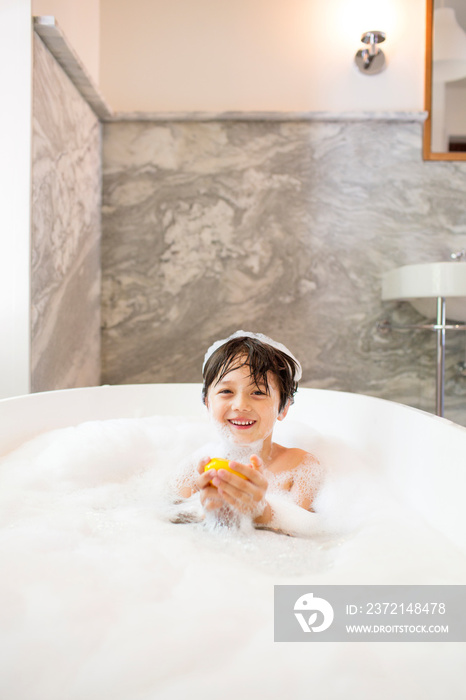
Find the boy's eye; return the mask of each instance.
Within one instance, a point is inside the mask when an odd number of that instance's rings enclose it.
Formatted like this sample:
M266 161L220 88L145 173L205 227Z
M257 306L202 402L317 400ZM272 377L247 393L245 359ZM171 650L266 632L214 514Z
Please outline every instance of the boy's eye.
M231 390L227 389L221 389L219 392L219 394L228 394L232 393Z
M267 395L265 391L266 390L262 390L258 389L253 392L256 395Z

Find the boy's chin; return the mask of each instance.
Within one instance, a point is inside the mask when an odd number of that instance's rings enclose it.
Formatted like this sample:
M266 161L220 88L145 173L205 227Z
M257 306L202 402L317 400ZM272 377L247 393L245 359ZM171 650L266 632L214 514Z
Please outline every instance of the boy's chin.
M241 442L230 440L222 440L223 448L223 457L228 460L236 461L245 464L249 462L250 458L253 454L260 455L263 447L263 441L255 441Z
M257 442L261 442L264 440L262 438L247 431L238 431L227 426L224 429L224 434L222 430L221 433L226 435L228 440L233 443L239 445L245 445L256 444Z
M234 433L228 429L224 430L226 431L221 431L223 437L227 439L231 443L239 445L247 445L257 441L252 438L252 436Z
M236 431L229 426L223 423L214 422L217 431L222 439L223 440L231 444L241 446L253 445L264 442L262 439L247 433L247 431L242 432Z

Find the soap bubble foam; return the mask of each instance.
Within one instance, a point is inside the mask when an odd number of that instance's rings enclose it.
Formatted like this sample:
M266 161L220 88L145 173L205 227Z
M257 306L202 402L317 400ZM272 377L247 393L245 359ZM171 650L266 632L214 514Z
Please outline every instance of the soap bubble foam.
M454 583L465 580L465 557L403 504L372 465L371 457L292 421L281 423L277 441L284 445L300 447L316 455L322 468L317 477L321 483L312 514L299 508L272 483L269 497L284 534L251 528L206 527L203 522L172 523L173 516L183 509L200 514L199 496L177 503L175 484L185 479L187 466L211 451L220 444L209 422L182 418L158 417L90 422L44 434L5 457L0 464L0 694L10 700L97 700L107 696L115 700L192 697L236 697L259 683L267 698L308 697L309 688L326 699L341 696L334 671L342 646L352 646L355 663L345 666L339 678L345 687L359 688L359 697L372 698L389 662L418 674L416 685L421 697L433 699L439 658L452 674L442 687L444 695L453 698L461 665L455 645L416 645L372 644L374 680L364 664L368 691L358 685L358 663L367 657L369 645L312 644L312 658L307 645L273 645L273 585L288 583ZM410 697L398 689L390 673L388 697Z

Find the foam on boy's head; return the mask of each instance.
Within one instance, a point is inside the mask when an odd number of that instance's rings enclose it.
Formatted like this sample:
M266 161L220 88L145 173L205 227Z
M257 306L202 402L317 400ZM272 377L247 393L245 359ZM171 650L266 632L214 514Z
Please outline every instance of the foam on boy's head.
M203 369L204 384L203 389L203 399L205 403L210 386L217 383L229 372L241 366L246 365L250 367L252 378L256 384L263 383L268 388L267 373L272 372L276 377L280 392L280 412L284 409L288 401L292 401L298 382L302 375L301 365L291 352L283 345L260 333L253 333L240 330L225 339L216 341L208 350L204 358Z

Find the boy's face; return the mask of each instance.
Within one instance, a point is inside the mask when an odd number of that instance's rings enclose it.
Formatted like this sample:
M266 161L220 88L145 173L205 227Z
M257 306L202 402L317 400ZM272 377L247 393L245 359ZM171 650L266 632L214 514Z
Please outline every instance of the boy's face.
M288 405L279 415L280 395L275 374L268 372L268 394L265 385L257 386L254 382L248 365L243 365L227 373L216 385L215 381L209 388L206 399L206 404L211 415L222 430L226 430L235 443L244 444L267 440L271 441L273 428L277 419L282 420L287 413Z

